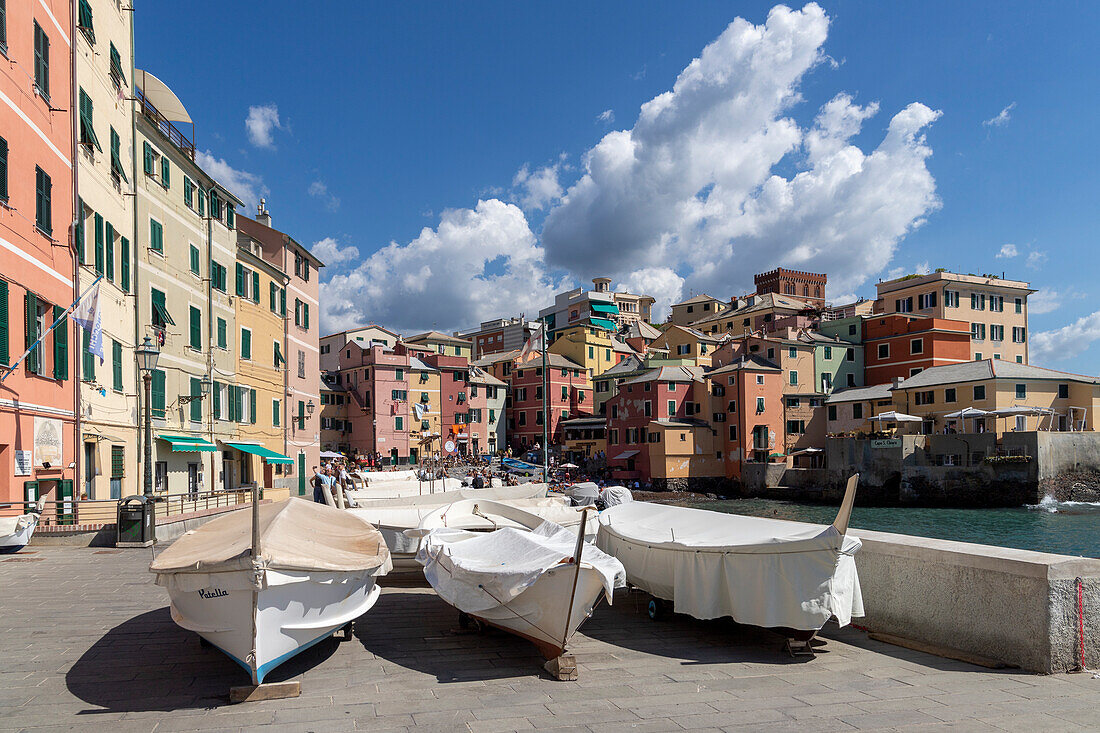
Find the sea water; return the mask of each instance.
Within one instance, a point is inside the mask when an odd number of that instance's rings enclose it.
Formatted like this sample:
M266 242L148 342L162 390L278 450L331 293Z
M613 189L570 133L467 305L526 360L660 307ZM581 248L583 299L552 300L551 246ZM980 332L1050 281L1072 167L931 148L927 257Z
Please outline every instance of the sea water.
M921 536L1069 555L1100 558L1100 503L1062 502L1046 496L1039 504L1016 508L974 509L889 507L859 507L857 502L850 524L853 528ZM832 523L838 507L761 499L703 501L692 506L723 512L825 524Z

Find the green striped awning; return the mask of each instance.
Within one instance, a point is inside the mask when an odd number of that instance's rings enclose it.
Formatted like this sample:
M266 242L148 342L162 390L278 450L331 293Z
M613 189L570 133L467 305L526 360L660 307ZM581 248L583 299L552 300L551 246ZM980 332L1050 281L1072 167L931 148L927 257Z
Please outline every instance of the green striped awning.
M169 443L173 452L217 452L217 446L201 438L185 436L160 434L156 437Z
M226 442L225 444L231 448L254 455L260 456L265 462L273 464L294 464L293 459L259 445L247 443Z
M606 330L613 331L617 330L617 326L614 321L608 319L593 317L589 318L589 320L592 325Z
M619 314L620 312L616 304L610 303L590 302L591 310L596 313L613 314Z

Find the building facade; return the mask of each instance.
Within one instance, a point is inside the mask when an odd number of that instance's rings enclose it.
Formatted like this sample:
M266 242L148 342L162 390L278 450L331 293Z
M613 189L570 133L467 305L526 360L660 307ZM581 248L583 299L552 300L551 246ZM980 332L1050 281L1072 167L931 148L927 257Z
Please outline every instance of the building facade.
M930 367L966 362L971 358L971 331L968 323L961 321L896 313L891 313L862 318L865 367L865 384L871 385L891 383L894 379L910 377Z

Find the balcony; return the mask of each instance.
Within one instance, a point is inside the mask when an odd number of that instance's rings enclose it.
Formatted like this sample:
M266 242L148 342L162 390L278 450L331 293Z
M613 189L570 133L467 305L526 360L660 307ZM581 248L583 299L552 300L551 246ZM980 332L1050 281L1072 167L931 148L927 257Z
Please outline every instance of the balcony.
M193 141L187 137L158 111L146 97L141 87L135 88L136 99L141 114L148 118L169 141L193 160L195 156L195 146Z

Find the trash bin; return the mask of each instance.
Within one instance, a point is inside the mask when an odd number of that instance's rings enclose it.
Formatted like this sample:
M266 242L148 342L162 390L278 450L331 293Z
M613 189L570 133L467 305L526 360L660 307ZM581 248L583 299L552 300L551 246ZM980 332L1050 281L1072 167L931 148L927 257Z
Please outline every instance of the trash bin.
M152 545L155 540L155 504L152 498L141 495L132 495L119 500L117 507L117 534L116 547L146 547Z

